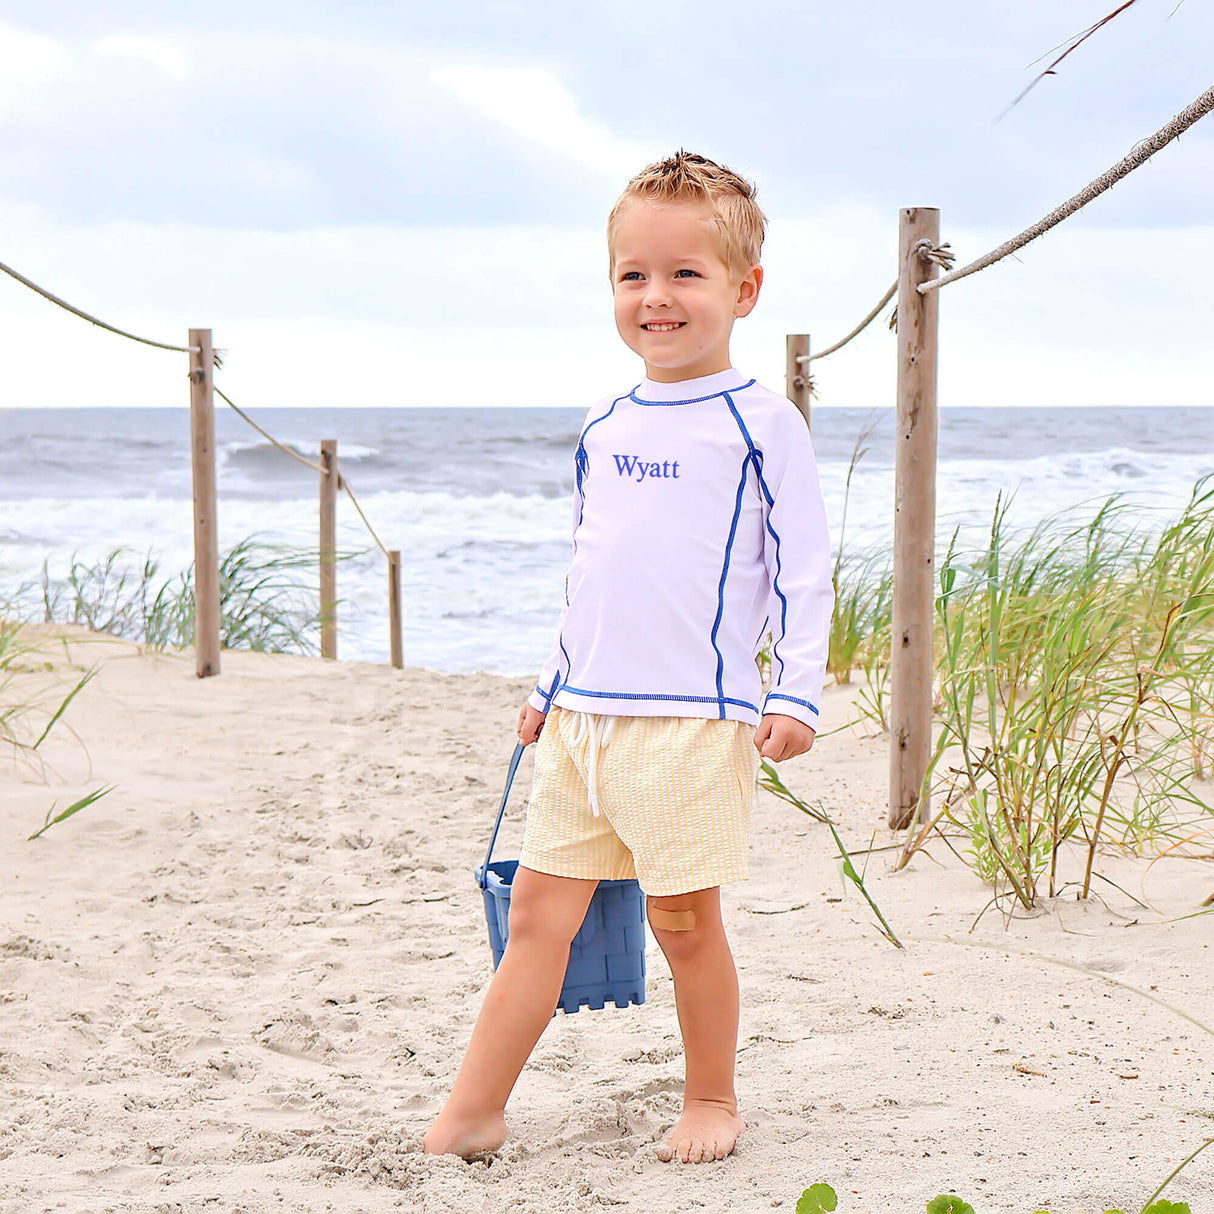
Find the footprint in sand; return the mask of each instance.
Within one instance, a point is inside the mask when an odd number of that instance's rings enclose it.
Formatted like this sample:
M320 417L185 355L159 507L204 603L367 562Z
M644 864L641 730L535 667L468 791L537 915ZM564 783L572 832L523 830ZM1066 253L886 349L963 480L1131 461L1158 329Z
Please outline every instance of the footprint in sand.
M317 1060L326 1060L337 1052L330 1042L322 1036L309 1015L301 1012L289 1012L275 1018L254 1034L256 1040L273 1051Z

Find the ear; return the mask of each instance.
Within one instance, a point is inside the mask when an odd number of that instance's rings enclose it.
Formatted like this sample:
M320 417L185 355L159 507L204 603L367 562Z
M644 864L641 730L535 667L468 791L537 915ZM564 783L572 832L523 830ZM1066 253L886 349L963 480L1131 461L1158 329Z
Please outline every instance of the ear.
M763 279L763 268L759 265L753 265L743 276L738 284L736 301L734 309L734 317L743 317L747 315L753 310L758 298Z

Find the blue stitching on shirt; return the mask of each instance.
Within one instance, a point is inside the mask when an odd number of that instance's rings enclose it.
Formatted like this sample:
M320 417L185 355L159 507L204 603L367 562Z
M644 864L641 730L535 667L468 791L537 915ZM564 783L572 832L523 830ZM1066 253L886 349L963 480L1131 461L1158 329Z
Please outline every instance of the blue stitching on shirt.
M639 384L628 394L629 398L640 405L653 406L660 406L681 405L706 402L720 396L727 396L728 392L740 392L754 385L757 381L753 378L747 383L705 396L683 400L667 401L652 401L639 398L636 394Z
M657 700L702 703L717 703L722 698L724 703L737 705L758 712L757 706L743 700L729 697L700 696L657 693L618 693L594 691L573 687L566 682L557 691L568 691L574 694L595 698L630 700Z
M759 633L752 647L756 653L761 645L763 638L767 631L769 623L769 617L766 616Z
M614 399L606 412L586 425L579 436L578 444L574 454L576 490L579 494L583 494L583 482L589 471L588 456L584 446L584 440L593 426L609 417L618 403L626 398L626 394ZM579 509L579 526L581 519L581 513Z
M534 691L539 694L544 701L544 708L543 710L546 714L550 708L552 699L555 694L559 680L559 670L553 680L552 688L547 692L537 683Z
M778 652L778 644L784 639L786 632L787 600L779 586L779 576L782 566L780 555L780 538L770 521L770 508L774 503L774 499L766 485L762 472L762 459L728 391L722 393L746 441L754 459L759 484L768 504L768 515L765 519L765 526L776 541L775 557L776 571L772 579L772 587L781 603L780 638L773 641L773 659L779 662L779 675L775 680L777 686L782 679L785 668L785 662Z
M820 715L818 707L807 701L784 693L774 692L770 692L767 697L767 701L774 699L781 699L790 701L803 706L809 709L816 715Z
M767 529L775 540L776 547L775 556L775 572L772 579L772 586L781 603L780 624L780 641L773 641L773 657L778 658L780 665L779 675L775 680L776 686L782 681L785 668L785 661L778 653L778 644L787 637L787 617L788 601L779 584L779 579L782 568L780 538L770 519L770 508L774 504L774 500L765 482L760 468L758 473L759 483L768 503L769 509L765 521Z
M580 435L577 449L575 453L575 466L577 466L579 452L585 464L585 471L588 471L588 457L584 447L584 440L592 427L610 416L616 406L621 400L625 399L628 393L614 399L609 409L602 415L586 425ZM581 488L581 478L579 475L578 484L579 491Z
M723 615L725 588L732 546L735 537L742 506L743 497L749 465L752 461L752 455L749 449L742 463L742 474L738 486L733 516L724 556L723 566L718 588L718 608L710 636L712 646L717 655L716 687L720 706L720 716L724 720L723 669L723 655L717 644L717 636Z
M576 491L580 500L577 519L572 531L572 543L571 566L577 551L577 533L582 522L584 502L583 480L588 473L588 455L584 446L584 440L589 431L594 425L610 416L617 404L626 397L621 396L614 399L606 412L586 425L580 434L577 447L574 454ZM571 660L563 642L563 625L558 632L558 646L565 659L566 677L571 670ZM555 692L555 685L560 676L560 666L558 661L557 673L554 678L554 690L548 693L547 698L549 705ZM569 574L567 570L565 581L565 599L566 609L570 604L568 586Z
M558 638L560 649L565 659L566 673L566 678L571 670L571 659L563 643L563 628ZM559 677L559 663L558 665L557 677Z
M575 485L578 495L584 499L583 483L589 471L588 455L584 446L584 440L592 427L610 416L616 406L626 396L621 396L614 399L606 412L586 425L579 436L578 444L574 454L575 470ZM582 506L579 506L577 523L574 529L574 555L576 555L576 533L582 518Z

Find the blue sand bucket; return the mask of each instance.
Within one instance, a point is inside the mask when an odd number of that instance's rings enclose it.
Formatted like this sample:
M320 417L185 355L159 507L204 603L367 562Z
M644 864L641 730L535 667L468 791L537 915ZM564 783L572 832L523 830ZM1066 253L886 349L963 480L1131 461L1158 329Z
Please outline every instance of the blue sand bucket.
M619 1008L645 1002L645 900L637 880L600 880L590 903L584 921L572 942L570 956L557 1005L567 1013L575 1013L583 1004L598 1011L610 1000ZM504 793L484 864L474 869L475 880L482 891L495 970L502 958L509 935L508 926L511 884L519 862L514 860L490 862L511 787L524 747L518 742L511 759Z

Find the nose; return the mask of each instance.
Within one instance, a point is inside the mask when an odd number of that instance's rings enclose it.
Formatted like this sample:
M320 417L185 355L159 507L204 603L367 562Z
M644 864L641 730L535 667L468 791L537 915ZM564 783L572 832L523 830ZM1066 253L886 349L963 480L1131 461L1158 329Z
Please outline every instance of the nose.
M644 304L648 307L668 307L671 303L670 291L668 285L658 277L653 277L647 282L644 294Z

